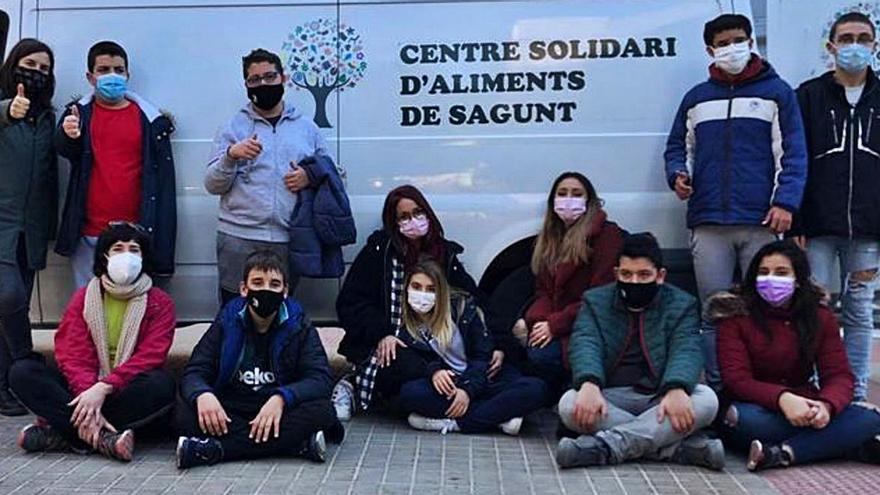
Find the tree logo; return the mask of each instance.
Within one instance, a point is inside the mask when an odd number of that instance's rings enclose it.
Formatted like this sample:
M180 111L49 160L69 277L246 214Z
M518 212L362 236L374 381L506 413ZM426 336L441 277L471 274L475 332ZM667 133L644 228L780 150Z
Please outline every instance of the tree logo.
M825 44L830 34L831 27L836 19L845 14L852 12L859 12L867 16L875 26L876 31L880 32L880 2L861 1L844 8L839 9L826 24L823 29L821 44L821 59L824 66L828 69L834 69L834 57L825 49ZM880 70L880 52L874 54L871 64L873 71Z
M335 90L343 91L347 88L354 88L363 77L367 67L361 35L351 27L332 19L320 18L295 27L282 46L285 66L290 75L289 85L298 89L309 90L315 101L315 112L314 121L320 128L332 128L326 113L326 98Z

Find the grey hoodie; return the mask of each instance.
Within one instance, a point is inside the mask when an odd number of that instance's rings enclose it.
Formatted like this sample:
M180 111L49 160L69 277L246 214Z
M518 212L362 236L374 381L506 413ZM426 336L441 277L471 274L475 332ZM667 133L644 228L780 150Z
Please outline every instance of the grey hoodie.
M299 162L307 156L318 155L330 156L326 142L313 121L302 117L295 107L285 102L281 118L274 129L270 123L254 111L250 103L241 108L226 126L220 128L215 138L213 150L205 175L204 183L207 192L220 196L219 231L238 238L257 241L285 243L289 241L288 225L298 196L285 188L283 181L284 175L291 170L291 162ZM226 155L227 147L256 134L262 146L262 153L254 160L232 160Z

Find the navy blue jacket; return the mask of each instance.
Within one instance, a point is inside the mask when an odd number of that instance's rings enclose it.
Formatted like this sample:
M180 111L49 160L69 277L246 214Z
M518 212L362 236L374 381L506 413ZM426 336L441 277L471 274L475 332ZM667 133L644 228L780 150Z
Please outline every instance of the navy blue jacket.
M668 138L665 157L667 183L672 189L679 173L689 174L694 191L688 203L687 223L689 228L706 224L729 225L760 225L773 205L794 213L799 209L806 180L807 160L803 125L794 90L764 61L764 68L755 76L737 84L711 79L692 88L683 98Z
M305 315L300 304L292 299L286 299L278 315L270 345L272 367L279 385L277 391L283 398L287 407L292 407L299 403L315 399L330 398L333 382L325 352L316 330ZM181 396L193 405L200 394L210 391L219 397L230 384L243 359L245 334L248 329L246 299L239 297L229 302L223 309L194 349L181 377Z
M307 173L311 186L299 192L289 226L289 260L292 272L303 276L319 278L334 278L342 276L344 272L344 264L341 246L356 242L356 230L348 198L341 178L331 158L323 155L319 155L306 158L298 164Z
M139 222L151 236L152 249L151 266L154 276L169 276L173 275L177 224L175 173L170 136L175 131L171 120L148 102L130 92L125 97L138 105L141 111L143 150L142 196ZM94 104L93 97L89 95L74 104L79 108L81 135L78 140L69 139L60 125L56 128L54 141L59 154L68 159L71 164L70 176L55 251L62 256L72 256L85 224L86 203L93 162L93 155L90 133L90 121ZM61 118L61 124L70 111L69 106Z

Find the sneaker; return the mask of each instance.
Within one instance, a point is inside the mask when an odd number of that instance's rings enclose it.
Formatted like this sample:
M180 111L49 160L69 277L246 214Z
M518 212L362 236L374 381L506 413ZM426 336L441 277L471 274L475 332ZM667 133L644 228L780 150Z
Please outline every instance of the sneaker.
M684 439L671 458L672 462L685 465L692 465L704 467L715 470L722 470L725 465L725 453L723 444L720 439L711 439L701 434L695 434Z
M450 432L459 432L460 430L458 423L454 419L446 418L428 418L412 412L408 417L408 423L412 428L425 431L437 431L444 435Z
M503 433L512 436L518 436L523 422L523 417L515 417L499 425Z
M187 469L192 467L213 465L221 461L223 457L223 451L221 443L217 439L211 438L207 438L187 437L181 436L178 440L176 451L176 461L178 469Z
M556 453L556 460L558 465L562 468L611 465L613 461L610 449L606 443L601 439L591 435L582 435L576 439L566 438L562 438L559 442Z
M857 460L865 463L880 464L880 435L878 435L862 444L858 451Z
M759 440L752 440L750 447L746 466L749 471L755 471L777 467L787 467L790 463L790 459L788 453L784 451L782 447L775 445L764 446Z
M300 456L318 463L324 463L326 460L326 454L327 450L326 443L323 431L318 431L310 436L306 444L300 452Z
M336 411L337 417L340 421L350 421L354 408L354 387L349 381L343 378L339 380L333 388L331 400Z
M33 452L64 451L68 450L70 446L66 439L55 430L46 424L38 420L37 423L25 426L20 432L17 439L17 445L26 452Z
M22 416L27 415L28 413L27 409L13 396L9 390L5 389L0 389L0 415L11 417Z
M97 451L107 457L125 462L131 461L133 454L135 442L133 430L129 429L119 433L114 433L108 430L101 430Z

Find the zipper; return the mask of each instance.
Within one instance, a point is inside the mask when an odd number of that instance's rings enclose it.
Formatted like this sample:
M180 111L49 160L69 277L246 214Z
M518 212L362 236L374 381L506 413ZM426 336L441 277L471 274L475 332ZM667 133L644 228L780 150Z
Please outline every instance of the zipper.
M873 120L874 108L870 108L870 109L866 135L863 139L865 143L869 143L870 139Z
M730 178L731 138L730 140L731 128L732 103L734 96L735 86L730 84L730 95L728 99L727 113L725 125L725 142L724 151L725 155L723 163L722 176L722 209L726 218L729 208L729 190Z
M632 335L632 329L634 316L628 313L628 317L627 334L622 348L611 368L609 375L614 372L625 355L630 343Z
M855 108L850 108L850 120L849 124L850 128L849 165L848 201L847 208L847 215L849 239L853 239L852 210L853 188L854 158L855 136L855 115L854 117Z
M835 146L839 145L839 137L836 119L836 115L834 109L830 109L830 111L832 122L834 138Z
M645 358L652 376L656 378L659 378L655 368L648 354L647 347L645 342L644 329L644 312L639 315L639 333L640 343L642 348L642 352Z

